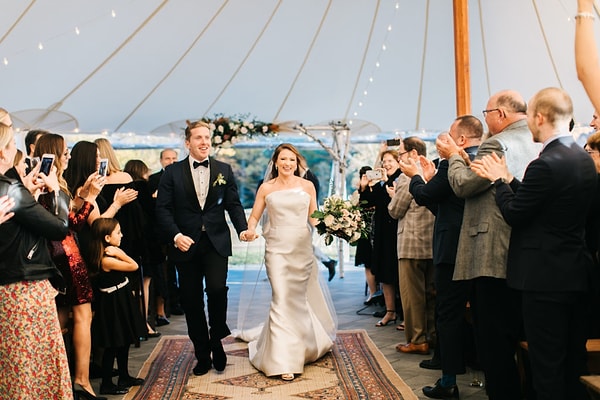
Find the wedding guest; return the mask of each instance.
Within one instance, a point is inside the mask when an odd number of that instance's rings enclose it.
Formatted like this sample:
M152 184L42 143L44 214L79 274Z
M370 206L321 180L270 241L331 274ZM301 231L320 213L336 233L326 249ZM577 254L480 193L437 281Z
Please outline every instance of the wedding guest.
M69 216L69 231L66 237L60 241L50 240L48 244L52 260L58 268L65 279L66 285L66 292L57 296L56 301L61 327L66 328L69 321L69 314L72 313L72 338L74 351L73 366L74 364L73 381L76 395L84 399L97 399L89 378L91 347L92 300L93 292L86 264L82 257L78 244L76 233L86 222L93 208L93 202L100 192L102 185L97 179L88 180L88 184L85 188L88 194L87 199L79 199L78 204L73 201L67 183L63 177L63 173L69 162L69 151L63 137L53 133L47 133L39 138L35 145L34 157L40 157L44 154L54 154L54 164L61 192L67 195L71 201ZM51 210L54 194L42 194L38 200L45 208Z
M154 287L162 299L166 289L164 285L164 279L162 275L162 264L165 259L160 247L158 240L152 233L156 223L154 210L155 204L148 182L150 170L146 164L141 160L134 159L129 161L125 164L124 171L130 174L133 180L133 186L138 192L138 200L144 213L144 219L145 225L141 228L147 233L144 238L145 248L142 258L143 280L144 299L146 322L149 325L148 321L149 313L149 303L156 306L156 326L163 326L170 323L165 315L164 302L158 302L155 296L150 297L154 291L150 290L152 282ZM148 326L150 332L152 328Z
M437 140L436 145L441 158L449 159L448 179L456 196L466 199L455 265L454 280L471 280L473 287L470 303L473 318L476 346L486 381L486 389L490 399L516 399L521 397L521 386L515 358L517 343L521 336L521 322L518 294L507 287L506 280L506 264L510 234L510 227L502 218L495 200L495 188L489 185L489 181L476 175L469 167L470 161L468 156L450 137L447 141ZM522 177L527 165L540 152L540 146L531 141L531 135L527 126L527 103L517 91L505 90L491 95L483 112L490 136L479 146L475 160L493 152L505 157L512 174L518 177Z
M125 252L139 264L141 264L146 251L145 230L146 223L144 213L138 197L132 201L128 203L118 210L114 217L118 220L122 230L124 238L121 246ZM110 141L104 138L99 138L94 141L98 147L101 158L108 160L106 183L103 187L101 194L106 203L116 195L118 189L125 188L135 189L131 175L122 170L114 149ZM141 268L127 273L139 304L139 312L137 316L137 322L147 327L147 334L141 336L141 340L159 337L160 333L154 330L147 322L145 317L146 313L144 305L143 274ZM101 212L104 210L100 204Z
M165 308L165 319L171 315L183 315L184 313L180 302L180 298L178 278L175 264L167 256L168 252L165 244L161 244L161 250L165 258L163 273L162 278L167 289L163 296L157 295L157 307ZM151 175L148 180L149 188L152 194L153 199L157 198L159 182L164 172L165 168L177 161L178 157L177 151L171 148L167 148L160 151L159 161L161 165L161 170ZM155 226L152 233L159 239L160 235ZM161 326L161 320L157 318L157 326Z
M595 36L594 23L595 16L594 7L594 0L577 0L577 13L575 16L575 61L578 78L581 82L595 110L600 110L600 63Z
M314 227L317 222L311 215L316 209L316 191L312 183L301 177L301 155L293 145L285 143L276 148L271 159L272 166L268 177L258 190L248 224L248 229L239 234L242 240L253 240L257 238L256 228L265 208L268 213L268 228L263 226L266 243L265 252L265 265L272 291L272 295L268 317L258 337L248 344L250 362L267 376L279 376L286 381L294 380L295 374L302 374L305 364L316 361L331 349L335 335L335 322L318 281L318 269L311 242L312 231L307 222Z
M189 156L165 169L159 185L156 212L159 229L164 238L174 245L169 247L169 257L176 265L180 279L181 299L185 313L189 336L194 345L195 355L198 361L193 370L194 375L205 375L214 366L217 371L224 371L227 359L220 340L230 334L226 319L227 307L227 285L228 257L232 255L231 234L225 216L226 210L238 234L247 229L245 213L241 204L232 168L227 164L209 157L211 149L211 132L208 124L202 121L190 122L185 130L185 144L189 151ZM204 292L207 298L206 302L210 326L210 331L206 318Z
M5 176L14 179L21 181L27 174L27 164L25 163L25 159L22 150L17 150L13 164L12 168L6 171Z
M398 267L400 295L404 316L404 324L406 343L397 345L396 350L403 353L422 354L429 354L430 343L435 346L436 336L434 319L435 301L432 244L434 216L427 208L416 203L409 190L410 178L402 173L388 192L392 198L388 206L389 215L398 220L397 241ZM427 149L424 141L414 136L405 138L401 141L399 150L401 155L399 160L400 168L411 160L415 161L427 155Z
M372 247L372 226L373 208L363 208L362 213L363 219L367 225L367 237L361 237L357 242L355 256L355 266L363 266L365 270L365 277L369 293L367 298L364 303L366 305L371 305L378 293L381 294L378 290L378 285L375 276L372 271L373 248ZM366 186L368 184L368 180L366 176L366 172L373 169L369 166L362 166L359 171L359 180L364 182Z
M5 399L73 399L67 356L56 311L55 297L59 290L64 290L64 283L59 271L52 263L45 240L62 240L68 232L68 197L62 193L54 169L49 175L39 174L42 183L34 184L28 188L18 181L9 179L3 175L13 164L16 146L12 128L0 123L0 196L7 196L14 200L13 217L0 224L0 314L0 331L2 335L0 342L0 392ZM42 187L53 194L53 206L50 213L35 200L31 193ZM32 171L37 177L39 167Z
M390 216L387 207L391 200L386 187L393 187L393 183L401 174L398 161L398 152L394 150L384 150L382 154L382 166L375 169L381 173L381 178L369 180L361 180L359 185L360 201L366 201L363 206L375 208L373 220L373 257L372 270L377 281L381 283L383 289L386 311L381 320L377 322L376 327L383 327L391 323L395 323L400 313L396 308L396 287L398 283L397 232L398 221Z
M138 307L137 300L127 274L138 269L138 264L119 247L123 236L118 221L113 218L97 218L92 225L92 240L90 250L90 263L97 272L96 282L98 286L98 297L93 325L94 339L98 346L103 347L101 394L120 395L127 393L130 387L142 385L145 379L132 377L128 371L128 362L130 345L136 343L143 333L136 322ZM119 378L116 386L112 380L113 366L116 358Z
M418 163L401 164L403 173L411 178L409 190L417 203L435 211L435 220L433 238L433 260L435 271L436 307L436 329L439 349L431 360L425 360L419 365L425 368L435 366L436 360L442 370L442 377L432 386L425 386L422 390L427 397L451 397L459 392L456 383L456 375L466 373L465 360L465 340L467 328L465 317L472 282L465 280L453 280L457 249L464 208L464 200L455 195L448 180L448 160L441 159L436 173L434 164L421 156ZM451 126L449 132L440 134L438 138L445 141L449 136L472 160L475 156L483 134L483 126L480 120L470 114L456 117Z
M538 399L583 399L589 397L580 377L587 374L586 332L589 279L592 261L584 240L586 216L596 189L597 175L593 161L575 141L569 131L569 125L573 112L571 97L562 89L550 87L537 92L528 103L527 122L534 142L543 144L543 151L527 167L522 181L514 177L507 168L505 160L494 153L474 161L471 169L481 177L493 182L495 189L495 200L505 221L512 227L508 257L507 284L521 293L523 318L534 389Z
M39 129L35 129L27 132L25 139L25 151L26 153L25 162L27 165L27 171L26 169L27 175L31 171L32 163L31 159L34 157L35 145L38 139L49 131Z

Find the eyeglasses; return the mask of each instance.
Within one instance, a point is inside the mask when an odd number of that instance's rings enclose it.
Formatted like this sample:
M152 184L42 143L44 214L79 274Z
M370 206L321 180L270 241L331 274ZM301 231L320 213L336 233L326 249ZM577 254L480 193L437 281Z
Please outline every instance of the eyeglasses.
M493 108L495 109L491 109L483 110L482 113L484 117L488 114L488 113L496 111L500 111L500 109L498 108Z

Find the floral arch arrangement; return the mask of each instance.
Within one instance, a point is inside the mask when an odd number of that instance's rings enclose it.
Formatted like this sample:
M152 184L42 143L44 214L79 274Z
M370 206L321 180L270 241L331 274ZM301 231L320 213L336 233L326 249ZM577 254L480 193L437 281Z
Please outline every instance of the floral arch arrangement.
M213 118L202 118L202 121L208 123L213 134L212 139L212 143L214 147L228 147L245 138L250 138L255 135L272 136L279 132L280 128L278 124L259 121L249 117L249 114L239 114L227 117L222 114L215 114Z

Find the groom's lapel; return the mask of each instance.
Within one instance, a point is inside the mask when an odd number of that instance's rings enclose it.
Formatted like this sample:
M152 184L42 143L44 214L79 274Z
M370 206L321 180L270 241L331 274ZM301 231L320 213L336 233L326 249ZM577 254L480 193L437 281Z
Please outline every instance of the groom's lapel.
M189 162L189 157L186 157L182 162L181 166L182 168L182 177L185 190L187 196L190 203L198 207L198 209L201 209L196 192Z

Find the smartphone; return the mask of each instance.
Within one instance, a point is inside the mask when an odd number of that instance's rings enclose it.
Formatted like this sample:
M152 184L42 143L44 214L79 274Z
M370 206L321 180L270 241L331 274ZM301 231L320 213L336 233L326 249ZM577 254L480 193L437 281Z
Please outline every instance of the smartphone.
M401 142L401 139L397 138L399 139L390 139L386 140L387 147L388 146L399 146Z
M49 175L55 158L56 157L52 154L43 154L43 155L40 162L41 164L40 169L40 173L44 173L47 177Z
M367 171L366 172L366 176L368 180L371 180L382 179L383 176L381 171L379 170L369 170Z
M107 176L108 164L108 159L101 159L98 171L99 175L104 177Z

